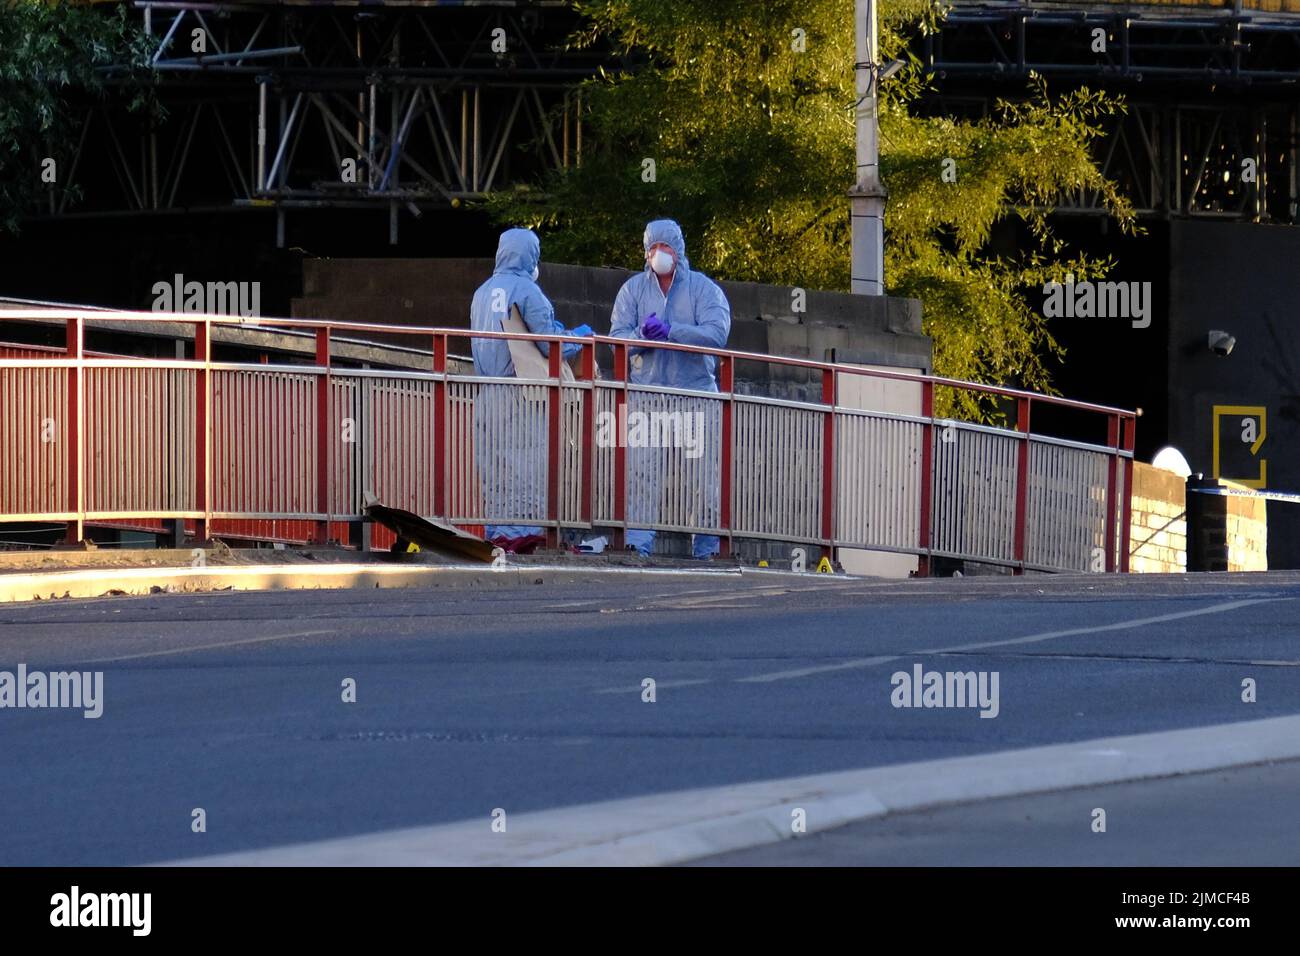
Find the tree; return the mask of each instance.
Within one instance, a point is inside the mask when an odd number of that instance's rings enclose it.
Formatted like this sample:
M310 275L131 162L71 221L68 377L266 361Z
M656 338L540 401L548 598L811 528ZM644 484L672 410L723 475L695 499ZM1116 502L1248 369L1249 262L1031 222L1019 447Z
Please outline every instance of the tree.
M0 229L17 233L20 221L43 190L52 186L41 179L44 160L66 157L77 129L69 108L74 98L102 93L114 72L129 79L147 62L153 41L128 20L124 3L109 13L86 5L48 0L0 0ZM129 106L137 110L148 103L144 89L136 83Z
M584 89L589 148L581 165L489 197L495 219L544 230L548 257L592 265L640 266L639 239L645 220L665 214L682 222L692 262L719 278L838 290L849 289L849 189L854 161L853 0L675 0L665 5L632 0L574 0L586 23L576 44L610 43L628 68L596 77ZM1022 104L999 103L995 115L975 123L915 115L914 104L927 82L921 64L907 50L910 34L934 28L942 14L932 0L886 0L881 36L881 59L902 58L908 65L881 87L882 176L890 194L886 212L886 283L888 293L922 299L925 331L934 338L936 372L953 377L1051 390L1045 359L1060 349L1024 291L1071 271L1079 279L1103 274L1111 263L1072 253L1051 231L1048 213L1066 194L1096 189L1124 228L1132 229L1132 207L1099 172L1089 152L1101 118L1124 107L1120 100L1084 90L1053 98L1037 78ZM995 226L1015 222L1030 239L1014 255L994 254L989 245ZM947 393L939 398L942 413L987 417L992 408Z

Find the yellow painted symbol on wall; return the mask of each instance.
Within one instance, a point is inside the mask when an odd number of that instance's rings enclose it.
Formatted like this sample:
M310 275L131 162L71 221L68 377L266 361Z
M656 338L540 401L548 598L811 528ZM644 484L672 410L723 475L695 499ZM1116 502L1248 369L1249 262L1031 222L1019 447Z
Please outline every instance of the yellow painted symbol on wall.
M1252 478L1224 476L1220 472L1220 448L1221 418L1241 416L1241 438L1243 443L1250 442L1250 454L1256 457L1266 438L1266 408L1261 406L1214 405L1213 410L1213 422L1212 453L1213 477L1253 488L1263 488L1267 486L1267 459L1259 459L1258 477Z
M816 569L817 573L833 574L834 571L829 559L823 556L820 560Z

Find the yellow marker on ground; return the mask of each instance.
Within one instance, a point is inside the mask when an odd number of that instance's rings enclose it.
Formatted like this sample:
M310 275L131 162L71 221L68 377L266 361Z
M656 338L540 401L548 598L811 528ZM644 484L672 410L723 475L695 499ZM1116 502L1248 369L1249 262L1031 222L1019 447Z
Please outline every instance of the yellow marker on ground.
M834 570L828 558L823 556L819 562L816 571L818 573L834 574Z

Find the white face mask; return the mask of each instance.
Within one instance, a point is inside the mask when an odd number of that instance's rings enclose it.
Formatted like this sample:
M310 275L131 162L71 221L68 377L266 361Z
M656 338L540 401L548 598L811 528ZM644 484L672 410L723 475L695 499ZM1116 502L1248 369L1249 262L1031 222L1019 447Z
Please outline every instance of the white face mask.
M536 282L539 276L539 268L535 267L532 272L531 277L532 281Z
M666 275L672 272L675 266L674 259L669 253L662 249L657 249L649 260L651 267L655 273L661 276Z

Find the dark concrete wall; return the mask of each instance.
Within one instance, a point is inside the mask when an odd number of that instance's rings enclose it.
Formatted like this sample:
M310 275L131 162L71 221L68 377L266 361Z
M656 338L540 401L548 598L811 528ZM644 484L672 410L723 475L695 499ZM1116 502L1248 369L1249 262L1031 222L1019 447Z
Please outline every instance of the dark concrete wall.
M1294 227L1193 221L1174 222L1171 232L1171 291L1167 367L1169 385L1168 440L1185 452L1193 471L1213 476L1214 406L1259 406L1265 410L1266 438L1255 456L1241 439L1243 415L1237 413L1219 418L1220 478L1239 480L1258 476L1260 461L1266 461L1269 489L1300 492L1300 230ZM1300 568L1300 505L1270 501L1268 508L1270 568ZM1215 356L1206 345L1210 329L1226 330L1237 338L1230 356Z
M861 296L808 290L803 313L794 313L795 295L791 288L739 282L720 282L733 310L729 348L755 353L932 370L931 341L921 333L921 308L916 300ZM478 259L304 259L303 296L292 301L293 316L461 328L467 327L470 302L475 289L491 274L492 260ZM630 271L543 263L538 282L555 306L558 317L568 328L587 323L600 333L608 332L613 300ZM774 369L762 363L738 363L738 387L779 397L812 398L820 396L820 378L797 369Z

